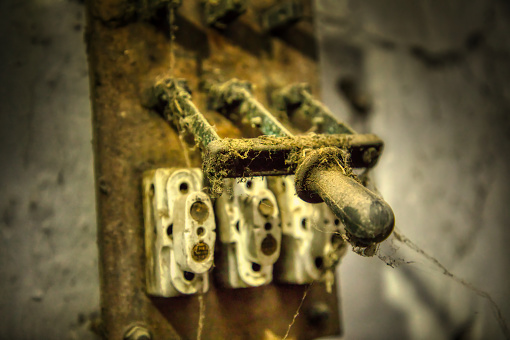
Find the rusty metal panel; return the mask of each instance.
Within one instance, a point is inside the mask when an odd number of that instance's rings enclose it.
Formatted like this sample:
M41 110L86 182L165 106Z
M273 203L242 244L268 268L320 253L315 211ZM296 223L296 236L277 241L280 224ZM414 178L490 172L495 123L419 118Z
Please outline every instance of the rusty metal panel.
M254 95L266 106L271 108L269 92L294 82L308 82L318 92L318 67L311 7L307 3L303 20L272 35L263 32L259 24L259 13L276 1L268 0L252 1L246 12L223 31L205 26L200 0L184 0L175 17L175 42L171 43L167 12L150 13L142 2L122 0L89 0L87 38L90 70L93 117L98 220L98 245L100 254L102 329L105 339L123 339L130 326L143 324L155 339L196 339L199 314L198 296L165 299L148 297L145 292L145 275L141 184L143 171L163 167L186 167L183 146L178 135L159 115L144 107L144 95L159 77L172 75L179 78L185 78L193 91L193 101L215 127L220 137L242 138L241 131L221 115L207 110L205 94L199 90L209 79L226 80L235 77L255 84ZM204 295L205 315L202 337L206 339L265 339L271 334L282 337L300 304L306 286L273 284L263 287L244 289L223 289L212 280L211 289ZM338 301L336 291L328 295L323 284L317 283L312 286L289 336L299 339L308 339L340 333ZM192 151L191 166L200 167L200 156ZM176 59L171 61L171 46Z

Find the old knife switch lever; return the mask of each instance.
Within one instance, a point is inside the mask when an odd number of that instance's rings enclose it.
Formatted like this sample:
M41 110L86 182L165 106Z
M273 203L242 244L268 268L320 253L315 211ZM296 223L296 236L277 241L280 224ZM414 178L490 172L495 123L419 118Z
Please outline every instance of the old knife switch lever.
M273 99L278 109L286 111L292 123L303 130L317 133L332 134L355 134L354 130L344 122L339 121L325 105L312 96L310 86L306 83L297 83L286 86L273 94Z
M353 245L361 247L372 247L389 236L394 226L394 216L391 207L380 197L356 181L348 170L350 165L345 160L350 159L353 164L368 168L374 166L382 149L382 142L365 144L356 150L347 151L347 145L357 138L364 140L369 136L358 135L347 126L338 123L324 105L312 98L306 88L300 87L289 88L283 96L288 106L304 107L310 118L322 117L329 120L335 129L325 134L314 136L311 140L316 142L324 137L323 142L315 145L309 142L309 136L295 136L254 98L247 87L236 78L212 87L210 96L217 109L234 108L239 115L250 119L257 118L260 125L259 130L265 135L279 137L272 140L260 138L260 154L266 157L265 167L259 164L259 173L281 175L281 158L273 154L285 145L290 145L289 153L283 163L287 166L287 174L296 173L295 182L296 190L300 198L309 203L325 202L342 222L348 238ZM345 139L345 144L328 144L336 140L340 135ZM300 156L293 159L289 155L295 154L297 150ZM252 150L256 145L255 139L251 139ZM217 154L223 152L215 145ZM233 164L239 161L232 159ZM243 172L250 169L242 168Z
M225 287L239 288L266 285L272 281L273 273L273 265L279 257L282 236L278 206L274 194L267 188L267 180L263 177L255 177L243 182L238 183L233 179L227 180L226 191L222 196L217 199L216 206L220 235L220 251L222 255L218 265L222 268L216 274Z
M248 82L242 81L235 78L226 82L213 85L210 89L209 94L209 107L231 117L233 113L243 120L259 130L263 135L278 136L288 136L292 135L290 131L269 112L255 97L252 93L252 85Z
M300 164L296 171L295 183L298 196L306 202L315 203L325 202L342 222L345 227L346 234L352 244L361 247L369 247L381 242L389 236L393 230L394 224L394 215L390 206L380 196L369 190L346 173L346 165L342 163L343 151L335 148L324 148L311 151Z
M310 203L325 202L342 222L347 236L353 245L361 247L372 247L389 236L394 226L394 216L390 207L382 198L358 183L348 170L350 166L370 168L375 165L384 145L377 136L346 133L311 135L294 135L285 127L260 103L256 100L245 84L236 78L224 83L213 85L209 95L210 101L217 110L235 110L237 114L252 120L257 118L260 131L267 136L245 139L222 139L192 102L190 94L176 81L170 80L155 87L159 102L164 104L164 115L176 125L190 132L194 137L196 142L201 145L204 171L212 181L221 182L225 178L296 174L295 179L296 190L300 198ZM221 193L221 188L213 187L212 194ZM330 115L327 111L322 110L322 114L325 118ZM317 106L316 101L309 100L310 105ZM365 157L368 153L374 157Z
M143 179L146 271L147 292L152 295L164 297L171 297L188 294L203 293L208 290L208 271L212 268L216 233L214 210L210 198L201 191L203 178L201 170L197 169L188 169L163 168L146 172Z

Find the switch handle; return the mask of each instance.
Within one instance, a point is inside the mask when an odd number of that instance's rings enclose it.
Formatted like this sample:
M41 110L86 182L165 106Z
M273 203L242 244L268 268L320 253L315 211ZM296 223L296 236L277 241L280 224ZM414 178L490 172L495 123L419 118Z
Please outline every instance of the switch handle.
M390 235L394 227L394 215L390 206L379 196L363 186L347 174L346 168L342 160L342 150L335 148L324 148L309 152L299 166L296 172L296 189L299 197L308 202L313 203L325 202L343 223L348 237L354 245L366 247L383 241Z

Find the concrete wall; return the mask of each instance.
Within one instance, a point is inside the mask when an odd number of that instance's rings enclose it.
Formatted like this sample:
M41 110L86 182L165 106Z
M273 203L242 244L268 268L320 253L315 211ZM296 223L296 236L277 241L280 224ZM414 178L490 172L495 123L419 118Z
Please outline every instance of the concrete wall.
M458 275L490 293L502 308L503 316L510 319L508 279L510 234L505 230L510 213L506 206L510 195L508 151L510 146L510 92L507 83L510 78L510 41L507 36L510 14L510 5L504 0L481 1L321 0L319 6L324 101L340 116L361 132L373 131L386 141L386 149L375 175L380 191L394 208L399 230ZM87 328L89 319L98 314L98 284L91 141L91 127L86 58L83 40L84 5L77 1L41 0L3 0L0 7L0 132L0 339L94 339ZM346 339L494 339L503 338L487 302L445 277L440 270L395 241L400 248L392 256L414 262L393 269L377 258L364 258L349 252L339 269ZM357 82L373 104L369 114L356 113L337 86L342 78ZM391 246L385 246L381 254L393 253Z
M50 0L25 1L7 0L0 3L0 165L0 339L92 339L92 334L85 325L91 313L97 313L99 302L94 189L91 141L91 122L86 55L83 39L84 17L84 5L77 2Z
M324 19L321 26L322 42L324 99L337 114L360 129L375 132L386 142L386 149L375 173L379 189L394 209L398 229L423 249L434 256L454 273L488 292L501 307L504 317L510 318L510 299L509 278L510 260L508 224L510 213L507 207L510 197L510 163L507 158L510 150L510 94L508 84L510 73L510 41L507 37L510 13L510 4L506 1L417 1L375 0L353 1L323 0L321 9ZM363 258L349 253L340 267L344 318L347 339L396 338L431 339L466 338L498 339L503 337L487 302L444 276L441 270L405 249L399 242L394 242L401 248L393 256L415 262L393 269L376 258ZM336 89L338 80L355 74L373 103L372 113L364 116L353 112L345 99Z

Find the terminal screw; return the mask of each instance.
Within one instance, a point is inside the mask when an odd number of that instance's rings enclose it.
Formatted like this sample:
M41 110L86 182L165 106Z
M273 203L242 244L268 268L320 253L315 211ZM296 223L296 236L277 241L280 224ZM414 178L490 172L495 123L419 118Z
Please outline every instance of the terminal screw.
M139 326L132 326L126 333L124 337L125 340L151 340L152 338L150 333L145 327Z

